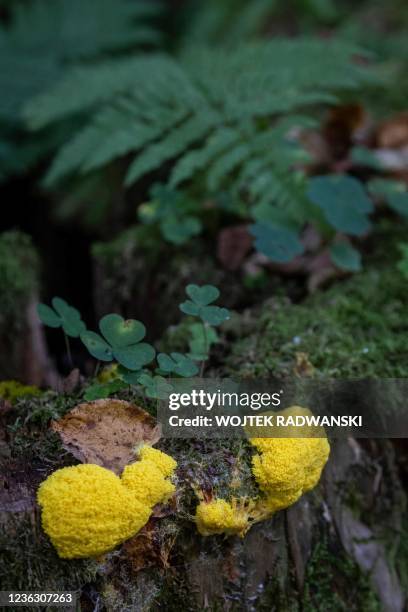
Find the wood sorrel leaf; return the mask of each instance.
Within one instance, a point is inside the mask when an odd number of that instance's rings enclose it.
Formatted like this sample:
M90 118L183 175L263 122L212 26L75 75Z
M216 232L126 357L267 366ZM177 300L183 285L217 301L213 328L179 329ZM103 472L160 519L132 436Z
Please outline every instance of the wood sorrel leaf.
M214 301L219 298L220 292L215 286L209 285L200 286L191 284L186 287L186 293L191 299L194 303L200 306L206 306Z
M101 361L113 361L113 356L112 349L99 334L91 331L85 331L80 335L81 340L84 344L92 356Z
M140 342L146 336L146 330L144 325L139 321L131 319L125 320L122 316L115 314L108 314L101 319L99 323L99 327L105 339L114 347L126 347Z

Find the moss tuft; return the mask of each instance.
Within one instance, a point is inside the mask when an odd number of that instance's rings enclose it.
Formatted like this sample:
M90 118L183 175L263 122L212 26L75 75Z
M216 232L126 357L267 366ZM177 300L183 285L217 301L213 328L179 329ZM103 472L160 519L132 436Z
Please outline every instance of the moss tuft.
M381 605L370 584L369 578L365 576L351 558L345 555L342 551L330 550L326 540L322 540L316 546L308 563L303 600L303 612L325 612L329 610L336 612L381 612Z
M299 304L294 304L283 298L272 299L264 305L254 321L251 329L242 335L236 325L235 332L240 338L234 343L228 364L230 373L239 371L241 375L250 377L289 376L296 374L300 358L318 376L354 378L355 377L368 378L373 377L392 378L407 377L408 347L406 341L408 326L406 315L406 286L395 266L391 244L391 262L376 259L365 271L335 285L326 291L317 293Z
M0 398L7 401L14 405L18 399L25 397L35 397L41 395L41 391L38 387L34 386L30 386L24 385L17 381L13 380L9 380L0 382Z

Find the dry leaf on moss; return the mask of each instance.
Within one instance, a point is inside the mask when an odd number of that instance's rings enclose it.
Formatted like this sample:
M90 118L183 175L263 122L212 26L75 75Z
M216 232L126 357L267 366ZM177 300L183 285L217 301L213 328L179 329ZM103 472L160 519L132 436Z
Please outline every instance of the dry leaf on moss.
M128 402L115 399L102 399L92 402L79 404L58 421L53 421L50 427L61 436L64 447L83 463L93 463L102 466L120 474L125 466L134 459L134 448L143 442L154 444L161 438L161 431L154 418L141 408Z

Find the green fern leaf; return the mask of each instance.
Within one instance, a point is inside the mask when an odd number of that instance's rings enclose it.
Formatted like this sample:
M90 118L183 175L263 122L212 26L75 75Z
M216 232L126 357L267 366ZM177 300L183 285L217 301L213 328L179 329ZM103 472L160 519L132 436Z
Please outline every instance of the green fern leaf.
M154 143L141 153L131 165L129 169L124 183L129 186L147 173L157 168L165 162L179 155L187 148L206 136L211 129L215 127L220 120L219 115L207 107L206 112L192 117L185 122L179 127L172 131L159 142Z
M221 127L211 134L202 148L193 150L186 153L175 165L172 172L169 183L170 187L174 188L184 181L191 178L197 171L205 169L214 158L218 154L222 153L227 148L235 144L241 137L238 131L227 127Z

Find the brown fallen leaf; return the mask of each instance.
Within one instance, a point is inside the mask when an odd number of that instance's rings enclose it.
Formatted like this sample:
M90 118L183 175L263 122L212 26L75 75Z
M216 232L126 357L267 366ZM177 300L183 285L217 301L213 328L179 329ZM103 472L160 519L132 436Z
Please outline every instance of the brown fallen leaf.
M247 226L243 225L238 225L240 226L229 227L222 230L218 237L217 255L224 268L231 271L237 270L240 266L244 259L251 249L253 240L248 231Z
M154 418L141 408L126 401L114 399L101 399L92 402L79 404L62 418L51 423L51 428L60 435L64 447L83 463L93 463L102 466L120 474L125 466L134 459L134 450L136 446L143 442L154 444L161 438L161 431Z

